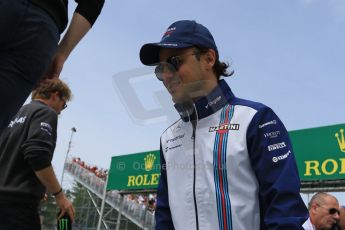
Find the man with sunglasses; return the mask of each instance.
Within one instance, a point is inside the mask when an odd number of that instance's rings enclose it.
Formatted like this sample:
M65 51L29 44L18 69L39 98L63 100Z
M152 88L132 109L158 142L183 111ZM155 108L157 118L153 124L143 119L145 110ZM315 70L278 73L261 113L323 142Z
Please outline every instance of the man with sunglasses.
M340 208L340 216L338 225L338 229L336 230L345 230L345 206L342 205Z
M213 37L207 28L195 21L183 20L172 24L164 34L160 42L144 44L140 51L140 58L143 65L156 66L155 73L158 79L162 81L170 94L181 119L168 128L161 136L160 156L161 162L161 175L158 189L157 206L155 214L157 230L183 229L211 230L218 229L255 230L290 230L301 229L308 216L307 210L300 196L300 182L291 144L285 127L275 113L268 107L262 104L238 98L234 95L225 80L219 77L232 75L233 71L227 72L228 65L219 60L219 53Z
M47 191L51 193L55 196L57 206L62 210L60 216L67 212L71 219L74 220L74 209L71 203L64 193L56 177L51 164L55 147L57 135L57 124L58 114L67 107L67 103L71 98L71 92L68 86L58 78L41 85L32 92L32 101L21 108L0 137L0 227L1 230L18 229L31 229L36 230L41 229L38 213L38 207L39 203Z
M322 192L318 192L311 199L308 205L309 213L310 217L308 219L303 225L305 230L330 230L334 229L338 222L340 218L340 209L338 201L335 197L330 194Z

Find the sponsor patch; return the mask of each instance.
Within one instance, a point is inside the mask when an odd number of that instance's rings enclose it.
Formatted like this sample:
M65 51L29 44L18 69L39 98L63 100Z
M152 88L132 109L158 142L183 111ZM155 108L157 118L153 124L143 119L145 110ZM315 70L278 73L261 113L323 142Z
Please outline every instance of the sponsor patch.
M216 105L221 99L223 97L219 96L218 97L214 99L214 100L209 102L205 107L206 109L210 106Z
M165 150L165 152L168 152L168 150L172 150L176 148L178 148L182 146L182 144L181 144L174 146L170 147L166 147Z
M272 120L272 121L267 122L259 125L259 128L261 128L265 127L269 125L276 125L277 123L277 121L276 120Z
M286 146L285 142L280 142L282 143L278 143L271 145L268 146L268 151L271 151L279 149L285 148Z
M45 131L48 135L51 135L52 131L52 129L51 125L45 122L41 122L40 125L41 126L41 130Z
M264 137L267 138L275 138L279 136L280 135L280 131L272 131L274 132L269 132L264 134Z
M229 123L231 124L222 124L218 126L209 127L209 132L213 132L217 131L219 133L224 133L230 130L239 130L240 126L240 124L233 124Z
M290 155L291 151L289 150L288 152L282 155L275 157L272 158L272 161L275 163L281 160L284 160L285 159Z
M181 134L183 135L180 135L166 141L166 143L173 142L184 137L185 135L186 134Z
M12 120L8 126L9 127L11 127L12 129L13 125L18 124L23 124L25 121L27 117L28 116L24 116L24 117L15 118L13 121Z

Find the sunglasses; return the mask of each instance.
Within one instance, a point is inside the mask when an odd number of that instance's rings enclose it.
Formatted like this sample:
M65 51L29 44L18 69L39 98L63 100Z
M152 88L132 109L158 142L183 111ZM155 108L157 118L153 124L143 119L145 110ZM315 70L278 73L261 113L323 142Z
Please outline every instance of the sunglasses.
M165 62L162 62L157 65L155 69L155 74L158 79L158 80L163 81L163 73L165 72L176 73L179 69L183 63L182 57L190 56L194 55L198 55L200 53L193 52L195 53L183 54L185 55L172 56L168 58Z
M338 209L334 208L330 208L328 211L330 215L334 215L336 212L339 216L340 215L340 211Z
M63 109L63 110L67 108L67 105L65 101L64 100Z
M62 109L63 110L67 108L67 106L66 99L65 101L61 95L59 95L60 101L61 99L64 103Z
M330 215L334 215L336 212L339 216L340 215L340 211L338 209L334 208L330 208L329 210L328 208L328 212ZM326 208L320 205L319 206L321 207L326 209Z

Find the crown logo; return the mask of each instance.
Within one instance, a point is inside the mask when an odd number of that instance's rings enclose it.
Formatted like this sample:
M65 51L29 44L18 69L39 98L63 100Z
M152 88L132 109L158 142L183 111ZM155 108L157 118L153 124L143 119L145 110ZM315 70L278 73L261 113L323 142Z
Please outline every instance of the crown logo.
M155 162L156 157L155 155L151 153L152 154L148 154L144 159L145 163L145 170L148 171L152 170L154 165L154 160Z
M335 133L335 137L336 137L341 151L344 152L345 152L345 142L344 133L344 129L340 129L340 136L339 133Z

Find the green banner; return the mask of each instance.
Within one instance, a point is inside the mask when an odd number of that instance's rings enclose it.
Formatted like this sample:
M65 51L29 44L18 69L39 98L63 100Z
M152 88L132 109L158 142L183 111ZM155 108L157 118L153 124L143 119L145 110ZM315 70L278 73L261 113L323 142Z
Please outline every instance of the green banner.
M107 187L107 190L126 190L149 189L154 189L158 187L158 185L160 174L160 158L159 151L149 151L145 152L120 156L116 156L112 157Z
M300 177L302 181L329 180L334 180L345 179L345 136L344 138L345 123L336 125L299 130L289 132L293 147L296 159ZM107 190L127 190L150 189L157 189L160 175L160 161L159 150L145 152L112 157L107 188Z
M345 179L345 140L344 135L345 123L336 125L314 128L299 130L289 132L293 147L298 167L300 177L302 181L323 180L332 180Z

